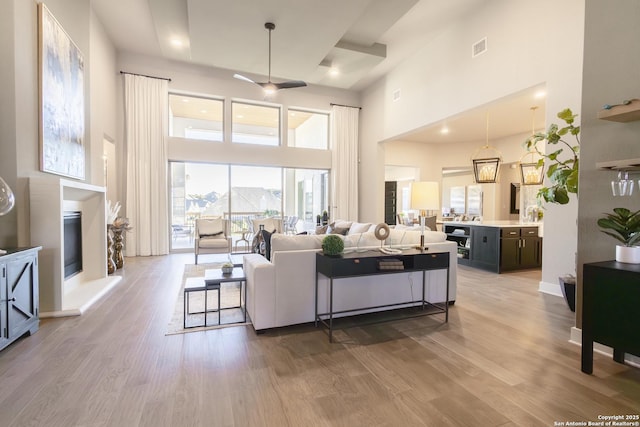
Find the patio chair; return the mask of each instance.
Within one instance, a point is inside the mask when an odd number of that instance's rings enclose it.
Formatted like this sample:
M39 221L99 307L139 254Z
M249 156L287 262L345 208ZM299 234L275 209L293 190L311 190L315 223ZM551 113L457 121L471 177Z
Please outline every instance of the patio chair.
M232 241L229 231L229 221L222 218L213 218L211 219L196 219L195 234L195 264L198 265L198 256L201 254L218 254L231 253Z

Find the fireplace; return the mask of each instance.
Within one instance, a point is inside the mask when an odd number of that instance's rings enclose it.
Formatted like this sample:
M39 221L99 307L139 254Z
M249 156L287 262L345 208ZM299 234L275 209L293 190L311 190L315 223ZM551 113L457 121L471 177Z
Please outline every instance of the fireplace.
M64 228L63 232L64 248L64 278L66 279L78 273L82 272L83 268L82 245L82 213L77 211L72 212L64 212Z

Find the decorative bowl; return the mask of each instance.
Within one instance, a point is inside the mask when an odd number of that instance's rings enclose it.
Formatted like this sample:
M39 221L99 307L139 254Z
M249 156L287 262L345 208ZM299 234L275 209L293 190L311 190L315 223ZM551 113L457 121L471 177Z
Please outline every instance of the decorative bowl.
M233 271L233 266L222 266L221 269L223 274L228 275L232 273Z

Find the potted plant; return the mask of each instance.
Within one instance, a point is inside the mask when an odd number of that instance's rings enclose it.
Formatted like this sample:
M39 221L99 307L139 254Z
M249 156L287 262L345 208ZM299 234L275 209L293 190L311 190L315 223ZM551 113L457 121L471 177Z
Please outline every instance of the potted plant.
M546 132L535 133L525 141L524 146L528 151L535 150L540 157L537 167L547 166L546 174L552 184L548 187L544 186L538 191L537 196L539 203L543 201L548 203L567 204L569 200L569 193L578 194L579 148L580 142L579 138L580 126L574 126L576 115L568 107L556 115L567 124L561 128L556 124L551 124ZM563 144L558 149L548 154L541 152L537 147L537 142L546 141L552 145ZM575 142L568 142L563 138L570 135L574 137ZM570 156L560 156L566 149L570 152Z
M344 242L340 236L335 234L328 234L322 241L322 249L324 254L328 256L335 256L333 257L339 256L343 253L344 249Z
M225 262L221 267L222 272L224 275L228 275L232 273L233 271L234 265L230 262Z
M625 208L614 208L612 213L605 214L605 217L598 219L597 224L602 229L601 231L622 243L622 245L616 245L616 261L636 264L640 263L640 247L635 245L640 239L640 210L633 212Z

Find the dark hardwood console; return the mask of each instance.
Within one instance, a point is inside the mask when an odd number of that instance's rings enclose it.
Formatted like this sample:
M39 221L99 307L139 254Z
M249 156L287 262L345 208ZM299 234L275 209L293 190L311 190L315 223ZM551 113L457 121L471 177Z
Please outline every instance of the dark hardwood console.
M37 331L39 326L38 252L42 247L24 248L9 249L6 254L0 256L0 350L24 335L29 335Z
M320 323L328 328L329 339L331 343L334 326L334 318L336 314L357 314L368 310L382 308L396 308L413 304L422 307L420 315L445 313L445 323L448 322L449 292L449 252L423 252L417 249L404 250L402 254L390 255L374 250L361 253L351 253L338 257L330 257L320 253L316 253L315 308L315 322L316 326ZM406 272L422 272L422 294L419 300L409 301L372 307L362 307L334 312L334 279L338 279L361 276L395 274ZM446 301L439 303L433 303L426 300L425 295L425 272L431 270L446 270L447 274L446 285ZM318 313L318 273L329 278L329 311L324 313ZM399 270L384 264L396 265ZM434 310L424 310L427 306Z
M594 341L613 348L613 359L619 363L623 363L626 352L640 357L640 331L637 312L640 301L640 265L623 263L612 261L583 264L583 272L582 349L581 366L582 372L591 374L593 370L593 347Z

